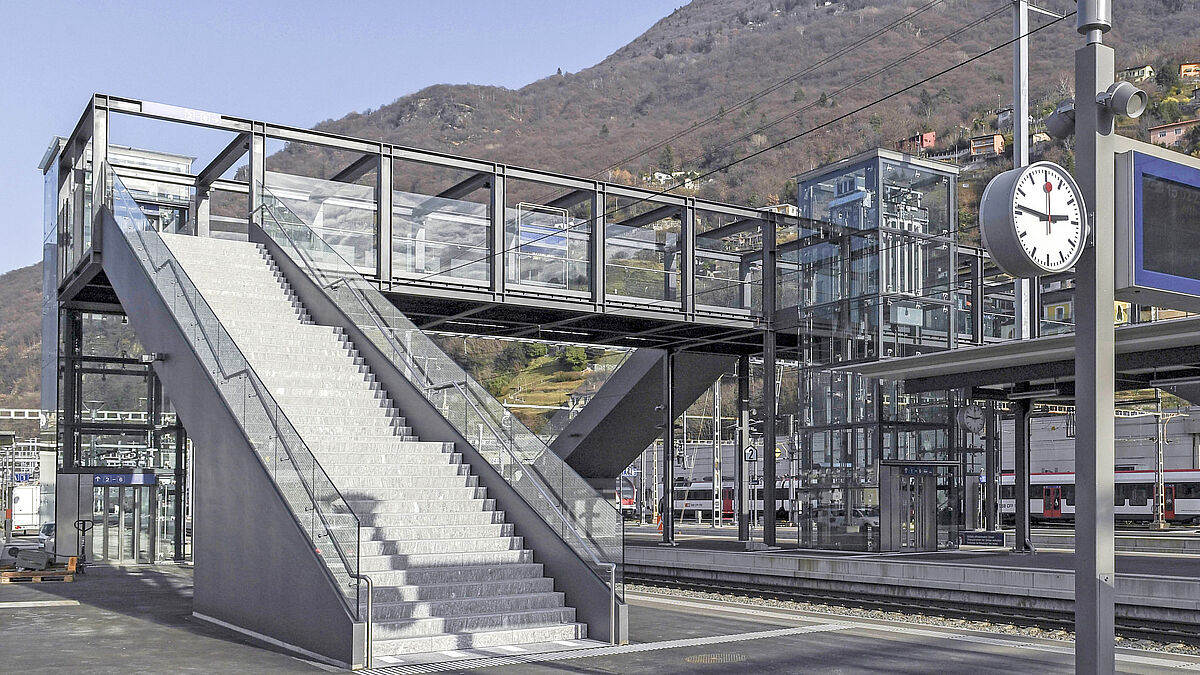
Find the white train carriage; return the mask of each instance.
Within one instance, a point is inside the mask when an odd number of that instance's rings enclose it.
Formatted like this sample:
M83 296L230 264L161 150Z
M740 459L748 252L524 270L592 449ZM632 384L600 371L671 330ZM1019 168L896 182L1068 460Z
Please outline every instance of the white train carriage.
M1029 502L1031 520L1044 523L1073 522L1075 514L1075 473L1031 473ZM1148 521L1153 519L1155 495L1155 471L1115 471L1114 512L1116 521ZM1183 523L1200 522L1200 470L1173 470L1164 472L1164 519L1170 522ZM1006 473L1001 476L1000 503L1002 517L1011 520L1015 517L1015 486L1013 473Z

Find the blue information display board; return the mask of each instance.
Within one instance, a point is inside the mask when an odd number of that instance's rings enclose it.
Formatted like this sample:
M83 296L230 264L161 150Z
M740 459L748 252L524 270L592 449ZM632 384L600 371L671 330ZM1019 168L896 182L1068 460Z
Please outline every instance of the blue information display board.
M1117 155L1117 232L1116 289L1118 298L1139 304L1200 312L1200 161L1182 154L1148 144L1123 139L1126 145L1137 145Z

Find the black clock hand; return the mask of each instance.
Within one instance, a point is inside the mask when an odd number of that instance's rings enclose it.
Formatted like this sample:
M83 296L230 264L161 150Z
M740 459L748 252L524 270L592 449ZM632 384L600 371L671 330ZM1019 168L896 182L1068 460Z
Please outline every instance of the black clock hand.
M1026 206L1022 204L1017 204L1015 208L1025 211L1038 217L1039 220L1048 221L1050 217L1046 214Z
M1071 217L1067 215L1050 215L1049 217L1051 222L1066 221Z

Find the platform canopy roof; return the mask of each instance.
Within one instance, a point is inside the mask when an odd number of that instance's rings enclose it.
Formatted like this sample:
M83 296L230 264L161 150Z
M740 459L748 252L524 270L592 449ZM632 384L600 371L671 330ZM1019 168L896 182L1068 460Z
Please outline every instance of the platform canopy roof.
M1075 335L1066 334L1023 340L1016 340L907 357L844 365L836 369L882 379L903 381L908 393L965 388L984 389L1011 397L1015 391L1041 392L1044 399L1073 398ZM1200 400L1200 316L1116 327L1115 334L1117 386L1121 390L1157 387L1173 392L1190 401Z

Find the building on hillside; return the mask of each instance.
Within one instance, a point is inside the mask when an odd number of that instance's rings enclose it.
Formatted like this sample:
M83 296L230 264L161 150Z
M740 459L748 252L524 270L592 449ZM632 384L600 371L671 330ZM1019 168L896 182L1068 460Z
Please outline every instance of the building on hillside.
M894 142L894 149L898 151L913 154L922 154L921 151L931 149L936 145L936 132L930 131L916 134L908 138Z
M1196 104L1200 104L1200 87L1198 87L1193 89L1190 98L1191 103Z
M979 136L971 138L971 157L983 157L1001 155L1005 152L1005 141L1003 135L998 133Z
M1149 141L1157 145L1176 146L1183 143L1190 129L1200 123L1200 119L1192 119L1148 128Z
M1135 82L1152 79L1157 75L1153 65L1147 64L1132 67L1121 70L1117 75L1117 79Z
M1179 74L1180 78L1185 79L1200 79L1200 62L1194 62L1190 63L1184 63L1180 65Z

